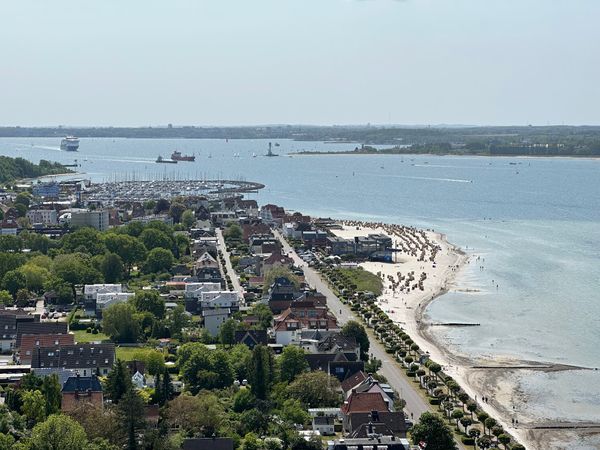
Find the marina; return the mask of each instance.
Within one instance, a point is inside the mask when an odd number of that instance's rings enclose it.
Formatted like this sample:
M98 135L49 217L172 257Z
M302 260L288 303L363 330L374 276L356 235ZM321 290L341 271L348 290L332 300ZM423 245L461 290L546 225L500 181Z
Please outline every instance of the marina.
M202 196L212 199L217 199L224 195L229 196L233 194L252 193L266 187L260 183L245 181L221 180L154 180L152 181L127 181L92 184L86 194L86 198L90 201L101 202L105 204L111 204L122 201L143 201L162 198L169 199L180 196Z

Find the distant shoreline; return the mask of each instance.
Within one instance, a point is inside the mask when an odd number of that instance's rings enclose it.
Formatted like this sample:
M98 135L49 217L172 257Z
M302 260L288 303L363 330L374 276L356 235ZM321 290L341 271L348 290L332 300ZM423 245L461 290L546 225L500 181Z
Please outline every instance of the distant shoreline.
M323 152L313 151L305 151L288 153L289 156L375 156L401 156L405 157L424 156L436 156L440 157L447 156L470 157L491 157L496 158L500 157L509 158L526 158L537 159L542 158L565 159L579 159L600 160L600 155L578 155L574 154L556 155L542 155L520 154L500 154L478 153L437 153L433 152L427 153L415 153L393 152L383 150L376 152L346 151L327 151Z

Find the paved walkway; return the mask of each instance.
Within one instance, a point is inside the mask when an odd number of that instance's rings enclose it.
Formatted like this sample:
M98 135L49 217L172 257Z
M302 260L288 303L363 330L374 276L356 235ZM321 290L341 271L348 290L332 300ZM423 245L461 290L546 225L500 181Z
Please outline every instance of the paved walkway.
M215 230L218 241L218 248L223 254L225 261L225 268L228 275L230 276L234 291L238 293L243 300L243 296L244 290L240 284L239 279L233 268L231 264L230 255L227 249L222 232L221 228L216 228Z

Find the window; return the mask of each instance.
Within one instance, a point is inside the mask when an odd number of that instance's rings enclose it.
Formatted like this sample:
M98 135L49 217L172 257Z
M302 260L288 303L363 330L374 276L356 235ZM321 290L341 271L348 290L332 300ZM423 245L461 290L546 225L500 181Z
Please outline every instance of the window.
M36 346L39 346L40 345L40 341L38 340L36 340L35 343Z

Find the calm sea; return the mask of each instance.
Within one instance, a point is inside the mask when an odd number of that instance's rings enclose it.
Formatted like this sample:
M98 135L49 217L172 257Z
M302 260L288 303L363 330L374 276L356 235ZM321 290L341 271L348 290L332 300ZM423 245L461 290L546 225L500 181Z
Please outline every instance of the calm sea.
M263 140L190 140L83 139L78 154L59 151L60 139L0 139L0 154L21 157L37 162L40 158L70 163L76 158L86 176L96 181L131 178L207 178L246 179L265 183L267 187L253 197L261 203L271 202L315 215L394 222L434 228L448 235L449 240L481 258L481 262L472 262L460 279L463 288L478 289L477 293L449 293L428 308L432 320L478 322L482 326L449 330L444 334L454 351L477 356L503 356L600 368L600 160L413 156L287 156L299 150L333 150L352 149L356 145L284 141L272 149L281 156L274 158L261 157L266 153L268 142ZM531 377L522 386L528 391L532 411L543 417L600 420L600 372L578 371ZM173 150L196 155L196 162L165 165L153 163L158 154L168 158Z

